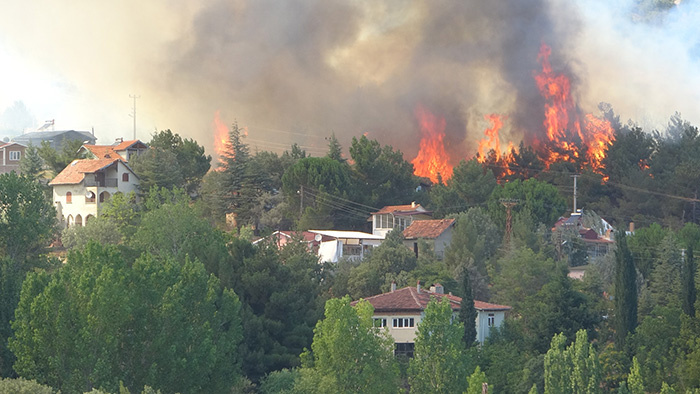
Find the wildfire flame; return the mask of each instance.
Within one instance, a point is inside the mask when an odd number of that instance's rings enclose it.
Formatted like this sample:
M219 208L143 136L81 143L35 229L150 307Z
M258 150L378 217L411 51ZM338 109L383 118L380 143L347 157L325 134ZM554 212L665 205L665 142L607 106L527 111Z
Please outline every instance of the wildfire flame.
M440 177L444 180L448 179L452 176L453 168L449 163L449 159L444 147L444 131L446 124L445 119L439 119L428 111L419 106L415 112L419 122L422 136L420 144L420 149L416 158L411 161L414 166L414 171L415 175L428 178L433 182L437 183Z
M600 170L607 147L611 145L614 139L612 126L608 120L598 118L591 114L586 114L584 118L585 133L582 131L579 113L571 95L571 88L569 79L566 75L555 73L548 58L551 54L551 48L543 43L537 56L542 66L542 72L533 76L542 97L546 100L544 111L545 119L543 123L548 139L539 147L540 153L547 167L557 161L570 161L581 158L581 148L585 146L585 163L595 170Z
M221 120L220 115L220 111L216 110L213 122L214 134L214 148L218 157L221 158L224 154L228 142L229 134L229 130L225 123Z
M500 144L499 131L503 125L503 121L500 115L496 114L490 114L488 115L484 115L484 119L491 123L491 127L484 131L485 138L479 142L478 151L478 161L482 163L486 161L487 156L492 149L496 153L496 159L500 159L501 153Z

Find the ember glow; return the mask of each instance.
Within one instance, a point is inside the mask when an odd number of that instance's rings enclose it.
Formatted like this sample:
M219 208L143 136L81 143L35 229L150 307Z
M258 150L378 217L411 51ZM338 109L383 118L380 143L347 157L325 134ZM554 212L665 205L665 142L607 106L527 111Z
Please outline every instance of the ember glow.
M414 166L414 174L421 177L427 177L433 182L438 182L439 177L445 180L449 179L452 175L453 167L449 162L449 158L444 148L445 126L446 124L445 119L439 119L435 116L425 109L419 106L416 110L415 113L420 125L422 138L420 144L420 149L416 158L411 161Z
M213 122L214 134L214 145L217 156L220 158L222 157L225 151L229 136L229 132L228 128L225 124L220 117L220 111L216 110Z

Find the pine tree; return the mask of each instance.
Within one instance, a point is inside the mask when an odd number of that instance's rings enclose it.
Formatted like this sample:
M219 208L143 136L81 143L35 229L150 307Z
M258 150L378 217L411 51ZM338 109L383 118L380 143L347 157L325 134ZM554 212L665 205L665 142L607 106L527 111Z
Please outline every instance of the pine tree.
M24 174L31 179L35 179L39 176L43 169L43 161L39 155L38 148L30 143L25 150L24 156L20 159L19 167L20 173Z
M328 139L328 150L327 157L343 163L347 161L342 156L342 148L339 142L334 133Z
M228 140L225 145L225 149L222 155L223 171L225 175L221 187L225 190L225 194L228 206L227 213L233 213L236 215L237 225L249 224L253 219L251 215L260 193L255 183L256 173L251 165L249 147L242 140L245 136L242 131L237 122L234 122L230 131Z
M617 248L615 252L615 342L618 349L624 349L625 342L628 334L635 330L637 323L637 298L636 271L633 258L627 246L626 236L624 232L619 232L617 236Z
M462 277L462 299L460 307L459 318L464 325L464 331L463 340L467 348L471 347L476 340L476 330L475 323L477 316L477 312L474 305L474 300L469 271L468 267L464 267Z
M695 279L696 271L693 253L692 245L689 245L686 252L686 258L684 266L683 264L682 285L682 309L685 314L691 317L695 317L695 309L694 305L696 300L696 296Z

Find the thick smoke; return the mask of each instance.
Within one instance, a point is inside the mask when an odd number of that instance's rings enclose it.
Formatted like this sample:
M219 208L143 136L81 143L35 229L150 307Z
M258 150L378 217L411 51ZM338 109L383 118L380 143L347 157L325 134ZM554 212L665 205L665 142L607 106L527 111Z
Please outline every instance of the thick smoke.
M698 124L698 44L680 36L690 29L698 8L693 4L641 10L630 2L531 0L513 2L470 0L388 0L384 1L334 0L215 0L204 2L154 0L147 2L132 0L106 4L84 0L67 6L46 0L9 4L0 16L1 43L58 77L70 102L60 113L36 115L41 118L77 118L84 124L63 125L67 128L86 129L93 125L101 142L131 135L131 94L138 94L139 137L146 140L152 131L168 128L212 148L213 138L212 120L217 109L226 123L235 121L249 129L249 143L258 149L280 151L297 141L312 154L324 154L327 136L334 133L347 148L351 137L365 134L402 150L409 160L417 151L420 132L414 111L420 105L446 120L446 143L453 159L473 156L475 143L488 125L483 115L497 112L507 116L502 134L516 142L542 132L542 100L532 77L540 68L536 56L543 41L552 47L552 67L570 76L577 100L584 111L594 111L600 101L610 102L618 115L657 127L676 111Z

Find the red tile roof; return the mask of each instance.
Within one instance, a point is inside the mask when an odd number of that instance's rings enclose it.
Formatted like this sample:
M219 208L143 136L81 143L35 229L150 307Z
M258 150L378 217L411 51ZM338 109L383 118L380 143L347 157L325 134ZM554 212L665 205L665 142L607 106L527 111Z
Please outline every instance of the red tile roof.
M405 239L420 239L418 238L433 239L438 237L455 223L455 219L440 219L438 220L415 220L404 230L403 234Z
M130 140L126 141L123 141L119 144L115 146L113 146L113 150L117 151L124 150L130 147L135 144L140 142L140 140Z
M376 313L393 312L414 312L418 313L424 310L432 297L439 297L446 298L450 301L452 309L457 312L460 308L461 298L448 294L437 293L431 292L426 289L421 289L419 293L416 287L406 287L394 291L381 294L371 297L365 299L372 304ZM494 304L476 300L474 300L476 310L499 311L511 310L510 306ZM357 304L356 300L353 304Z
M385 206L378 211L371 214L383 214L387 213L402 214L408 214L431 213L422 208L420 204L415 204L415 206L411 204L401 205Z
M121 159L109 158L102 158L100 159L89 159L75 160L56 176L48 185L77 184L83 181L85 173L93 173L108 167Z
M146 146L139 140L130 140L128 141L123 141L116 145L83 145L85 148L98 158L118 158L119 154L116 152L125 150L137 144L143 145L145 149Z

